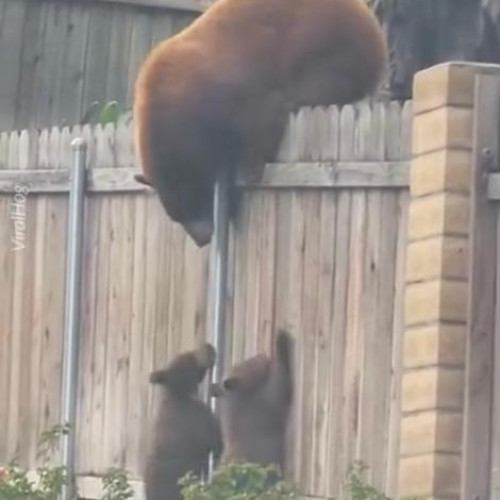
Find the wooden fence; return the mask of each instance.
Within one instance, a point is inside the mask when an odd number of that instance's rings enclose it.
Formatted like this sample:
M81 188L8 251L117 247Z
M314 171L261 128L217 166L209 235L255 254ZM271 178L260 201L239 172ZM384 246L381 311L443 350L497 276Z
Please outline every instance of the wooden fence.
M79 122L90 105L96 101L117 100L122 109L130 108L133 85L139 64L153 45L179 31L196 17L195 9L201 10L198 0L139 0L124 2L97 0L0 0L0 131L28 128L71 125Z
M399 388L408 193L408 160L410 152L411 106L392 103L306 110L292 117L276 163L269 165L259 186L245 186L242 215L230 232L226 365L268 348L276 328L285 327L297 338L296 377L297 390L291 435L290 474L298 480L304 493L316 497L338 496L346 467L357 457L369 463L374 484L394 494L397 469L400 401ZM68 128L0 135L0 290L0 423L0 463L17 455L29 468L36 465L35 437L59 419L64 269L70 139L80 134L89 140L89 178L85 220L83 320L81 334L77 442L77 467L83 486L111 466L124 466L140 479L148 428L156 403L156 395L147 381L148 373L205 336L207 251L197 249L178 226L170 222L153 193L132 180L136 169L130 125L120 124L118 128Z

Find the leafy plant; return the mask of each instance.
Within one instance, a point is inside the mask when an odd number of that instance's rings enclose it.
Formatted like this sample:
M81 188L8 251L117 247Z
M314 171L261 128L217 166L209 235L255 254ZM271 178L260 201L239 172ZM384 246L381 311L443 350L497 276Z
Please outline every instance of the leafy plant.
M116 126L120 120L125 119L126 121L130 112L121 110L117 101L114 100L102 103L98 101L93 102L88 108L80 121L80 125L85 125L87 124L104 126L111 123Z
M102 479L104 495L102 496L102 500L128 500L134 498L134 493L128 481L127 473L121 469L117 468L111 468Z
M368 483L367 477L368 466L360 461L353 462L348 470L347 475L346 488L349 500L393 500ZM412 497L408 497L403 500L419 500L418 498Z
M47 430L43 431L39 439L37 448L38 452L38 456L42 455L42 456L46 461L50 459L57 450L59 445L61 436L67 436L70 432L70 428L69 424L58 424Z
M184 500L281 500L294 499L298 496L295 487L283 481L275 481L277 470L273 467L263 467L255 464L241 463L227 465L216 470L210 482L205 484L199 479L190 474L180 480L181 492Z
M368 467L360 461L355 461L350 467L347 474L346 489L350 500L392 500L369 484L366 478L366 474Z
M67 472L65 468L61 466L54 466L50 465L50 461L52 460L61 436L69 434L69 427L66 425L58 425L42 433L37 448L37 455L42 461L42 466L37 468L37 481L30 479L26 470L19 466L16 460L12 461L4 468L0 469L0 500L57 500L62 491L64 485L67 484Z
M52 464L59 446L61 436L69 434L71 428L67 425L57 425L41 433L37 448L37 456L43 465L36 469L37 479L30 478L28 471L20 466L16 460L12 461L4 467L0 467L0 500L58 500L62 492L64 486L68 484L68 476L67 469L63 466ZM102 500L131 500L134 494L125 471L117 468L110 468L102 478L103 488Z

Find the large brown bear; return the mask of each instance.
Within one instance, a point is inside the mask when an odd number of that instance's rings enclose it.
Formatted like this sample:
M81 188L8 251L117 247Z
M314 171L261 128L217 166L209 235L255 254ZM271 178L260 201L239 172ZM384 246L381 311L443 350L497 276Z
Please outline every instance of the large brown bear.
M222 453L222 437L219 423L208 406L196 397L197 390L207 371L212 368L215 360L215 349L209 344L205 344L198 349L184 353L175 358L166 369L152 372L150 376L150 383L162 386L164 393L155 427L153 442L146 464L144 481L147 500L179 500L181 496L178 480L190 472L199 476L206 471L209 455L211 451L217 461Z
M286 430L293 394L292 362L293 344L292 338L285 332L281 331L277 334L275 351L272 357L261 354L246 360L233 367L228 377L220 384L212 384L211 389L211 396L221 398L221 414L224 449L221 463L226 464L230 462L248 462L266 466L273 465L283 472L285 466Z
M273 160L282 138L289 114L304 106L344 104L362 99L376 90L383 74L387 58L386 44L378 22L363 0L217 0L207 11L183 31L159 44L149 55L140 70L135 86L134 115L136 148L143 171L136 179L154 188L171 219L180 223L200 247L210 242L213 231L213 191L217 173L224 169L233 177L235 168L240 166L249 179L258 181L266 162Z

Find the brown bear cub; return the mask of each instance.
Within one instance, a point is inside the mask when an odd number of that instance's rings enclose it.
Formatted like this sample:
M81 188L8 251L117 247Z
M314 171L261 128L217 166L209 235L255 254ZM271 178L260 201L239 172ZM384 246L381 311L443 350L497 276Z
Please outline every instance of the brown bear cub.
M252 181L259 181L266 162L274 160L285 130L289 114L304 106L323 106L351 103L377 91L387 64L387 48L380 25L364 0L217 0L210 8L183 31L159 44L148 56L141 68L135 86L134 107L135 145L143 172L135 179L153 187L170 218L181 224L199 247L210 243L213 230L213 196L215 180L221 171L234 178L236 166Z
M230 462L248 462L266 466L273 465L283 472L285 465L286 430L293 394L292 364L293 348L293 340L288 333L280 331L277 335L274 355L271 357L261 354L248 359L233 367L228 377L219 384L211 384L211 396L221 398L221 416L224 441L224 452L220 463L226 464Z
M162 386L163 392L153 439L153 444L146 463L144 480L146 500L179 500L181 496L178 481L189 472L199 476L205 472L210 452L214 453L214 459L218 460L222 452L222 437L219 423L209 407L197 397L198 388L208 370L213 367L215 360L215 350L210 344L206 344L195 350L178 355L166 369L152 372L150 376L150 383Z

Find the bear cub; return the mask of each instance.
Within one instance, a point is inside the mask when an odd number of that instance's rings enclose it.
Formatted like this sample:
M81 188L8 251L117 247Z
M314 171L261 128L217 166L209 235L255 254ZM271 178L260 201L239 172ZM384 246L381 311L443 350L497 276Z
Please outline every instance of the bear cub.
M285 462L286 430L293 394L292 364L293 348L293 339L287 332L281 331L276 336L275 353L270 357L261 353L234 366L228 376L219 384L211 384L211 396L221 398L221 416L224 450L221 463L226 464L230 462L248 462L265 466L274 465L283 473Z
M199 476L206 471L209 454L213 452L215 461L219 459L223 448L221 431L219 423L209 407L197 397L198 388L206 374L213 367L216 355L213 346L207 343L194 350L180 354L163 370L153 371L150 375L150 383L161 386L163 392L157 419L155 424L153 442L146 464L144 481L147 500L179 500L181 496L178 481L189 472Z

